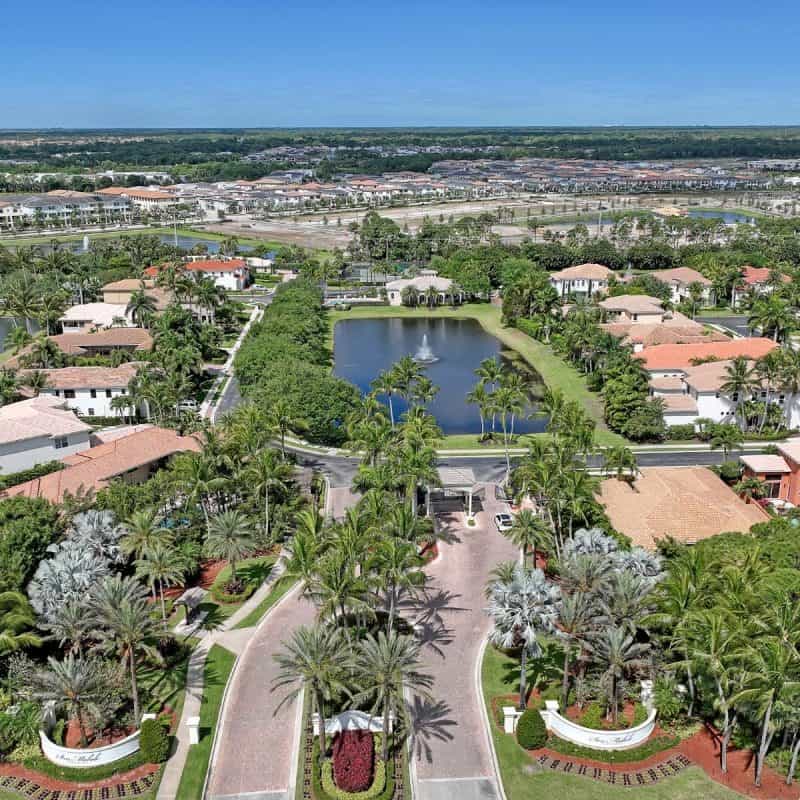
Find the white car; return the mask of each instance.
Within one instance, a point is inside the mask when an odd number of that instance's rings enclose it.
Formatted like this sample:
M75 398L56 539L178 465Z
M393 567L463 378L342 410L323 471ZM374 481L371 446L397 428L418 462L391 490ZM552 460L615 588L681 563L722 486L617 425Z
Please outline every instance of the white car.
M499 513L494 516L496 526L499 532L505 532L511 530L513 523L513 517L508 513Z

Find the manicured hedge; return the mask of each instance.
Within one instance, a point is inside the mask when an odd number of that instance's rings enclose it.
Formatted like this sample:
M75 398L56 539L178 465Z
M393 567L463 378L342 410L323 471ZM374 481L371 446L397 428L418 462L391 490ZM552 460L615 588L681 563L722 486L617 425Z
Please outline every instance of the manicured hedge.
M49 461L30 468L6 475L0 476L0 491L63 469L66 465L60 461Z
M166 760L169 754L170 744L169 736L162 722L155 719L147 719L142 722L140 730L140 750L144 759L147 763L161 763Z
M676 746L680 743L680 738L664 734L653 738L638 747L627 750L616 751L596 750L576 745L554 736L547 741L547 747L563 755L591 759L607 763L629 763L643 760L658 753Z
M141 750L139 750L127 757L110 764L94 767L75 768L58 766L42 756L27 759L22 763L27 768L51 778L79 783L103 780L130 771L148 763L144 757Z
M312 792L315 800L393 800L395 788L394 758L390 757L388 762L383 762L379 757L375 758L374 776L372 785L365 792L347 793L336 787L333 778L333 766L330 760L324 762L321 769L319 761L319 738L314 738L312 750ZM374 733L374 747L376 754L381 752L383 734Z
M336 786L348 793L352 793L365 791L371 784L373 776L374 748L372 735L369 731L357 730L346 730L339 733L335 738L333 744L332 758L334 779Z
M539 748L543 746L547 740L547 732L545 724L540 712L538 710L528 709L519 717L516 731L518 744L527 750L531 750Z

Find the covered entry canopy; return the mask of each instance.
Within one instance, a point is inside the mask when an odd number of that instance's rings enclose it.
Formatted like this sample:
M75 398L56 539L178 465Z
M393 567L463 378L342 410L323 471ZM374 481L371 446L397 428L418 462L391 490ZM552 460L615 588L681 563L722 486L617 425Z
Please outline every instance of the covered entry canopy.
M473 517L472 505L473 495L482 491L484 487L477 484L474 472L470 467L439 467L438 472L440 483L440 489L446 493L460 493L464 495L467 502L468 514L469 518ZM430 498L430 486L428 492L428 501Z

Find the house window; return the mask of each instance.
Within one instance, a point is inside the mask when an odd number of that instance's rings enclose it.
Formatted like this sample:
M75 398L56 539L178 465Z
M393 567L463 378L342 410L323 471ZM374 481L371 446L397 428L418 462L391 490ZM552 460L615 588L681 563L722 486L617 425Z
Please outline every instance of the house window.
M65 435L61 437L56 437L54 440L54 449L62 449L68 447L68 439Z
M88 416L94 416L95 414L95 409L93 408L88 408L87 412Z
M74 399L75 397L75 390L64 389L64 397L70 399Z
M738 401L738 392L734 392L732 395L731 399L735 402Z
M107 398L111 398L112 396L112 390L110 389L106 389L105 391L105 395Z
M90 392L90 397L94 399L97 395L96 396L96 391L95 389L91 389Z

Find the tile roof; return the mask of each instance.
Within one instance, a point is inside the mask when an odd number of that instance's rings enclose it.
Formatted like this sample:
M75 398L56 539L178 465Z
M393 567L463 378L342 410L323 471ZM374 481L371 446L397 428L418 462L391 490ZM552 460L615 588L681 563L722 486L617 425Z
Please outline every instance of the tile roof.
M128 347L141 351L148 351L152 349L153 341L152 337L148 331L142 328L134 327L115 327L95 332L62 334L47 337L52 341L66 354L82 354L88 350L100 348Z
M73 306L66 310L59 321L76 322L85 322L96 325L111 326L115 318L127 319L125 304L115 304L100 302L81 304Z
M125 388L141 366L141 362L129 362L116 367L89 366L85 367L69 367L54 369L41 370L47 377L47 387L53 389L88 389Z
M683 392L685 387L683 379L679 377L654 377L649 380L649 385L653 390L671 392L678 391Z
M756 473L791 473L791 468L781 456L773 454L753 454L740 456L740 461L751 470Z
M710 342L695 344L663 344L646 348L635 356L642 361L646 369L652 371L670 369L686 369L691 366L693 360L700 359L715 358L719 360L728 360L741 356L754 360L762 357L777 347L775 342L767 338L754 337L715 342Z
M592 263L586 263L567 268L551 274L549 278L557 280L572 280L576 279L599 280L607 280L614 271L603 265Z
M50 437L65 436L70 434L91 431L91 426L80 420L72 410L66 409L62 399L44 395L0 407L0 445L46 436Z
M800 464L800 437L795 437L777 445L779 452L793 461L798 464Z
M768 516L758 505L745 503L714 473L703 467L674 467L670 468L643 468L633 486L624 481L613 479L602 481L600 489L600 499L614 528L631 538L634 545L654 549L657 541L670 536L681 542L692 543L723 532L734 531L747 532L752 525L768 520Z
M150 289L155 286L155 282L150 279L126 278L103 285L100 291L137 291L143 288Z
M67 492L71 494L95 492L107 485L113 478L181 452L199 452L201 447L196 438L189 436L181 436L172 430L156 427L146 429L67 457L63 460L67 467L62 470L10 488L0 494L0 498L13 496L42 497L54 503L60 503Z
M606 298L599 302L599 306L610 311L624 311L634 313L657 314L664 313L663 302L658 298L646 295L620 295Z
M750 285L765 283L769 279L771 268L759 268L747 265L742 268L742 277L745 284ZM782 274L781 279L782 283L787 283L792 280L789 276Z
M665 283L675 283L688 285L695 282L702 284L704 286L711 286L712 282L698 271L688 267L679 267L671 269L659 270L646 273Z
M699 392L714 392L718 391L723 383L725 383L728 377L728 369L732 363L731 359L722 361L716 361L688 367L685 371L685 383Z
M665 411L675 413L697 413L698 408L695 399L689 395L685 394L668 394L661 397L664 405Z

